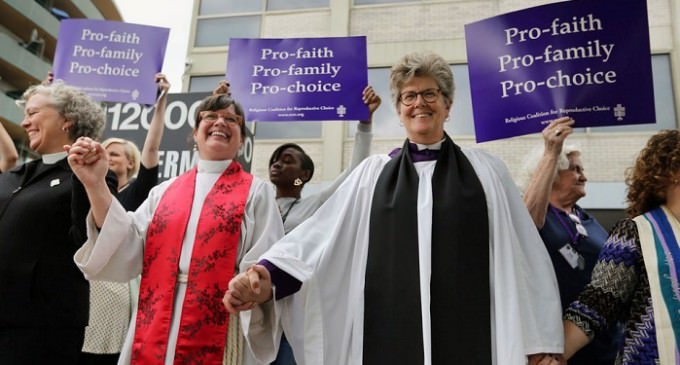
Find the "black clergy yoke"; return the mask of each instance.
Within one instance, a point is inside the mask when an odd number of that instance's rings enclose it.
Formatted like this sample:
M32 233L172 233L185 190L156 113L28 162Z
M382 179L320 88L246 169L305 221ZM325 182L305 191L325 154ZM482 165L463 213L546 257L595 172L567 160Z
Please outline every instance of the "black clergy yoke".
M432 365L453 363L482 365L491 364L491 343L488 216L485 195L481 184L471 164L458 146L446 135L439 154L432 179L433 198L431 250L431 312ZM365 281L363 364L424 364L419 273L417 196L418 192L418 177L406 140L401 152L385 165L377 181L371 208L368 254Z

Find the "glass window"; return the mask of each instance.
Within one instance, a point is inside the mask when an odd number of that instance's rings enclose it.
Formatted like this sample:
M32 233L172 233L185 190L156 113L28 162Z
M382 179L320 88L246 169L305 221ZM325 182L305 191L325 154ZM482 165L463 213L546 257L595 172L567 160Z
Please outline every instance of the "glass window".
M402 3L418 1L420 0L354 0L354 5L370 5L377 4L396 3Z
M373 115L373 134L377 137L405 137L406 135L397 115L396 108L391 99L389 88L389 78L390 68L369 68L368 73L369 84L371 84L382 100L381 106ZM454 100L449 120L445 125L446 132L450 135L474 135L474 129L468 72L467 65L452 65L455 87ZM348 124L348 137L352 138L356 132L356 122Z
M250 128L252 129L256 139L286 139L309 138L320 138L322 134L322 122L257 122L255 126ZM327 122L331 124L335 122Z
M246 122L248 126L253 133L255 139L285 139L308 138L320 138L322 134L322 122L262 122L254 123ZM224 79L225 75L211 75L209 76L194 76L190 78L189 92L211 92L215 87L219 81Z
M228 45L229 38L255 38L260 36L260 30L261 16L244 16L209 19L199 19L197 23L195 47L217 46L223 46Z
M295 9L318 8L324 8L329 7L329 0L267 0L267 10L282 10Z
M592 128L591 132L612 132L633 131L637 132L644 131L655 131L665 129L673 129L677 128L677 122L675 118L675 107L670 62L670 58L668 54L663 54L659 55L652 55L652 69L654 100L655 106L656 124L645 124L622 126L616 126Z
M208 76L192 76L190 79L189 92L212 92L221 80L225 79L225 75L212 75Z
M211 15L229 13L257 12L262 10L262 0L249 0L245 1L241 0L201 0L199 11L199 15Z

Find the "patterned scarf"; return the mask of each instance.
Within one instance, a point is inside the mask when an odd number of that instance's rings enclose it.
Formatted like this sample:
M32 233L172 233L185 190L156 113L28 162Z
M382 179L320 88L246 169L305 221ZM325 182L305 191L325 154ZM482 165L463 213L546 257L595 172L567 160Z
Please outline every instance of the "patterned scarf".
M222 364L228 325L228 315L221 301L229 281L233 276L245 206L252 179L250 174L243 172L239 164L233 161L219 178L206 197L199 218L188 275L186 294L182 307L174 364ZM182 244L191 212L196 181L197 168L195 168L176 179L168 188L161 199L148 230L144 253L143 268L131 364L136 365L164 364L178 276L178 268Z
M677 364L680 359L678 352L680 341L680 248L676 239L680 234L680 225L667 208L661 206L633 219L637 226L646 269L649 281L656 328L656 335L660 364Z
M457 145L447 135L439 153L431 183L433 197L431 251L431 314L432 364L451 364L453 355L462 362L481 365L491 364L491 341L488 214L484 191L473 167ZM418 222L417 201L419 179L406 140L400 154L386 164L376 184L371 210L368 253L365 284L363 364L423 364L424 358L419 276Z

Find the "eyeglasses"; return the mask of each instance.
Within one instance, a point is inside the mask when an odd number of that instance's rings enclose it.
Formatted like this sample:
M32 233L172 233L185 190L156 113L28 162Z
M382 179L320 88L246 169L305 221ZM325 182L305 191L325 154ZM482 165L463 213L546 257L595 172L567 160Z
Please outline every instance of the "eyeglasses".
M440 89L436 88L430 88L432 89L427 89L419 92L415 92L411 91L402 93L399 97L399 101L405 106L410 106L416 102L418 95L421 95L425 102L432 103L436 101L440 93Z
M587 229L583 225L580 218L575 214L573 213L569 213L568 215L569 217L575 225L577 232L581 235L585 237L589 236L588 235Z
M228 124L234 124L240 126L243 124L243 118L238 115L230 113L219 113L212 111L203 111L199 113L202 120L213 123L221 119Z

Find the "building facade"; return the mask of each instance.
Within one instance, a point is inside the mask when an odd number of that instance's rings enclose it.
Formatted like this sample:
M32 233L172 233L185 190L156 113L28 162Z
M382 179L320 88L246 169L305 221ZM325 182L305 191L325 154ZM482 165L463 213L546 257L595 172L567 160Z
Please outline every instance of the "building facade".
M67 18L80 18L122 20L120 13L112 0L0 0L0 120L15 141L21 157L27 155L26 136L20 125L24 113L15 104L15 100L20 97L24 90L30 86L38 83L45 78L50 70L56 47L60 21Z
M183 80L184 91L208 91L224 76L229 48L229 37L267 38L346 36L367 36L369 81L382 97L383 103L375 117L372 153L386 153L403 142L405 134L399 125L394 106L390 100L387 79L390 66L403 54L413 51L434 51L448 60L454 71L456 92L451 120L446 127L448 133L460 144L466 146L475 145L467 68L464 25L471 22L504 13L555 1L543 0L284 0L261 0L244 2L237 0L196 0L194 4L186 70ZM624 173L650 135L660 129L677 128L680 117L680 0L647 0L654 81L657 124L622 127L582 128L568 138L570 142L578 143L584 152L582 157L589 180L587 197L582 200L584 206L597 209L622 209L625 197ZM292 141L299 143L308 151L318 167L314 182L331 181L349 163L356 122L334 122L275 125L260 122L255 127L255 145L252 171L255 175L266 178L270 153L281 143ZM523 157L530 149L543 143L540 134L482 143L475 146L489 151L503 159L513 174L517 171Z

